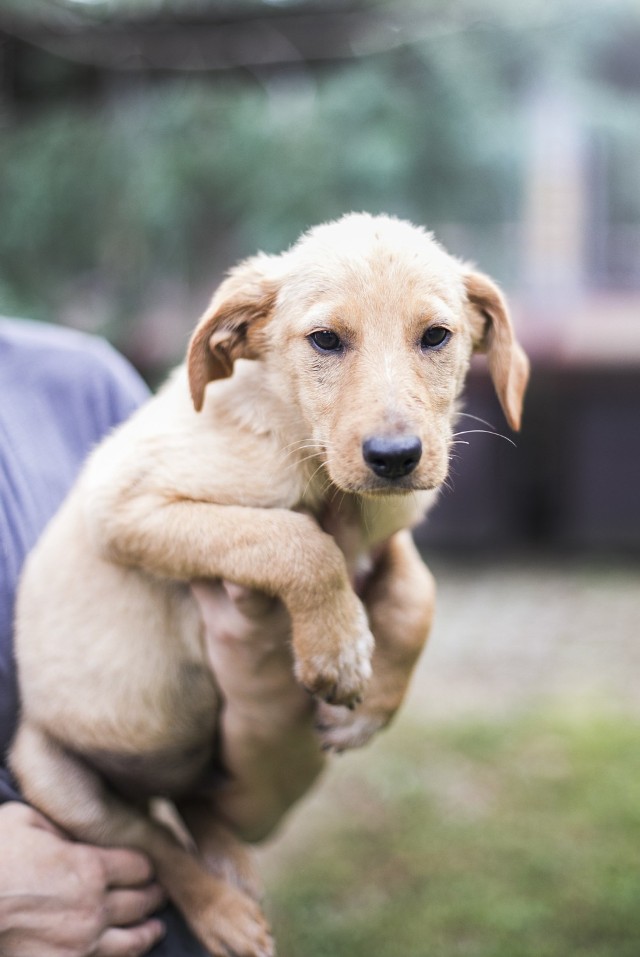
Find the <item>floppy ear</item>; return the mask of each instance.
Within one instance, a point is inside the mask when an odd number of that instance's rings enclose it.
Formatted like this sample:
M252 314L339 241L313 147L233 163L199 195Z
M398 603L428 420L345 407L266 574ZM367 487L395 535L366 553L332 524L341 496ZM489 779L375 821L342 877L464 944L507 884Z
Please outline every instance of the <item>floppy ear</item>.
M464 273L464 282L469 303L484 322L484 330L481 340L475 345L478 351L486 352L491 377L499 400L507 421L512 429L519 430L524 396L529 376L529 362L524 352L516 340L505 300L498 288L486 275L473 271Z
M268 277L264 267L271 257L256 256L241 263L232 270L216 291L209 306L199 321L189 343L187 358L188 379L193 403L198 412L203 408L205 388L208 382L231 376L235 360L239 358L257 358L259 354L257 333L269 316L274 306L278 288L276 283Z

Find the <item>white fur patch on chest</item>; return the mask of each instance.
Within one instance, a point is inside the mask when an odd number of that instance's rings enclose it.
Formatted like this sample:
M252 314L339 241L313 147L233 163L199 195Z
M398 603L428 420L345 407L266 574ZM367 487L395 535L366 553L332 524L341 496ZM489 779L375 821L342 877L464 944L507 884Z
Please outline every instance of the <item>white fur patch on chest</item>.
M314 511L324 530L333 537L345 556L351 579L356 583L366 577L372 569L376 551L397 532L414 526L421 521L431 504L435 501L436 492L421 492L408 495L392 495L376 497L366 497L342 492L334 487L331 494L327 495L318 511Z

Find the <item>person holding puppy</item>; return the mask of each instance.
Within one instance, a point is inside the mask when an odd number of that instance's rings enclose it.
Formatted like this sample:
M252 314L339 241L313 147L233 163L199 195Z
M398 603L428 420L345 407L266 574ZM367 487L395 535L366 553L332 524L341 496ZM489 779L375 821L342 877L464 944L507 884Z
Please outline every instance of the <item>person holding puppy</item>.
M150 862L143 854L127 849L105 849L75 843L36 810L23 803L6 765L6 754L14 731L18 706L12 648L12 620L16 587L24 558L66 493L89 450L109 430L127 417L147 397L147 388L131 367L103 342L69 331L29 322L4 320L0 322L0 543L0 907L0 953L5 957L113 957L145 954L167 934L156 954L205 957L176 915L153 917L166 898L154 879Z
M4 957L133 957L151 952L155 957L207 957L172 906L156 913L166 902L164 893L155 880L149 858L136 850L90 846L74 841L39 812L25 804L8 769L5 758L15 729L18 706L12 646L12 620L17 583L25 557L65 496L89 451L106 433L125 419L149 394L136 372L106 342L68 330L25 321L0 320L0 679L0 954ZM248 641L218 649L218 668L263 675L266 668L283 692L296 697L288 655L277 650L278 642L264 650ZM252 615L258 615L264 632L265 606L260 596L246 595L201 583L195 591L210 635L220 615L243 614L246 637L251 637ZM271 636L288 627L279 609L274 608ZM261 815L260 799L261 778L255 780L255 814ZM292 733L298 735L298 703L292 711Z

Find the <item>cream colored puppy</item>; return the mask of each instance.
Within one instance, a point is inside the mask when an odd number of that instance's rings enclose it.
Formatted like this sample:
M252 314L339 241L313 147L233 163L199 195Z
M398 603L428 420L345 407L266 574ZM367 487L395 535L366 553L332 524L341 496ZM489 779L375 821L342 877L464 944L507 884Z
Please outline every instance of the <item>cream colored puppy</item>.
M224 821L249 838L264 834L317 774L320 753L312 737L309 698L293 683L285 690L268 654L280 661L291 639L293 669L298 683L324 701L321 733L326 747L344 748L362 743L389 720L400 703L432 618L433 584L406 530L422 519L446 476L457 403L472 352L485 350L497 393L510 426L518 429L529 364L514 338L504 301L492 282L449 256L427 232L392 218L351 215L311 230L282 256L257 256L239 265L220 286L192 338L186 362L153 399L99 447L28 561L19 596L16 637L23 714L11 761L31 803L83 841L140 847L154 859L158 877L206 947L216 956L257 957L273 953L268 928L256 901L226 877L225 864L238 865L242 853L220 826ZM265 657L264 688L259 673L235 682L228 664L224 688L218 689L215 662L224 671L224 643L235 636L258 640L262 630L277 637ZM186 807L197 790L199 813L185 814L205 858L186 850L146 812L139 798L165 794ZM298 772L293 786L279 790L278 742L285 729L277 717L280 697L299 701L302 734L293 751ZM208 648L190 582L213 579L222 582L218 636ZM206 791L203 777L215 756L222 700L226 716L241 715L222 744L232 782ZM251 771L260 758L257 741L269 758L261 777Z

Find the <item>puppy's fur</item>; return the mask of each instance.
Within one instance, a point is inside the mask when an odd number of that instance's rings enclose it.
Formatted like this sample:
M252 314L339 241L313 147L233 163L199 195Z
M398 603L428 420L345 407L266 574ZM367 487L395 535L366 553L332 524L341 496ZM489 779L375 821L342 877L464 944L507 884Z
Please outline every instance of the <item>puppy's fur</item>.
M94 452L75 487L28 561L19 596L16 636L23 715L11 759L27 799L81 840L140 847L152 856L160 879L212 954L257 957L273 952L264 918L252 896L206 867L141 807L139 796L162 794L180 800L200 785L214 751L220 696L204 645L202 620L188 583L202 579L220 579L279 598L289 616L296 680L335 707L323 707L322 730L325 746L339 749L362 743L389 720L399 705L431 621L434 585L405 531L422 518L446 476L456 406L472 352L483 350L509 425L518 429L529 364L514 338L504 300L492 281L449 256L425 231L391 218L352 215L312 230L283 256L257 256L237 266L219 288L193 334L186 362L163 389ZM214 812L198 816L195 836L220 860L240 855ZM235 820L232 806L224 817L253 837L267 831L318 770L313 761L265 821ZM385 466L384 453L408 442L422 457L396 471ZM431 346L425 331L445 330L444 342ZM383 461L362 453L368 441L382 450ZM253 701L257 716L267 706L266 695Z

